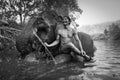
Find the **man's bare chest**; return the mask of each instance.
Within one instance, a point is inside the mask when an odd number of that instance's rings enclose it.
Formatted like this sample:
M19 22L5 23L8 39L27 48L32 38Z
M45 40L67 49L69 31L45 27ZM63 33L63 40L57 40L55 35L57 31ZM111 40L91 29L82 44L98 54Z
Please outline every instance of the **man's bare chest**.
M68 37L68 38L73 36L73 32L69 30L63 29L59 31L59 34L63 37Z

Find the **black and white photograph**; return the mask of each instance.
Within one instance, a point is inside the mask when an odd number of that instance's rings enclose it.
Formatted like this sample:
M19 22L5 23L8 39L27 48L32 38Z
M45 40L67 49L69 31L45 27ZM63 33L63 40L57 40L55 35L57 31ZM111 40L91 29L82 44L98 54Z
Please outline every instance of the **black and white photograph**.
M120 22L120 0L0 0L0 80L120 80Z

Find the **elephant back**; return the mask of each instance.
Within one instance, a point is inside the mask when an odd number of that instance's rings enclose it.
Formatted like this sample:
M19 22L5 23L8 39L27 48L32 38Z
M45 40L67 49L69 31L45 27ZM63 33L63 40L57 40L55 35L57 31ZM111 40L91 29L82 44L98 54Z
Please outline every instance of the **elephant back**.
M94 56L94 50L95 52L94 48L94 44L92 39L90 35L87 34L82 32L78 32L78 36L81 41L81 43L85 52L86 52L86 54L92 57ZM79 45L75 39L73 38L72 40L75 46L80 49L79 46Z

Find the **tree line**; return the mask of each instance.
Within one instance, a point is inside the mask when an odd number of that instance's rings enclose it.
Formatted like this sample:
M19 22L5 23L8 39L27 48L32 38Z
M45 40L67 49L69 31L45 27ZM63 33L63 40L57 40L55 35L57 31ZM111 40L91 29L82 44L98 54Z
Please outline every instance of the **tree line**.
M79 7L76 0L0 0L0 19L4 19L8 21L16 21L14 22L18 21L19 18L19 22L22 26L24 24L27 18L34 17L43 12L53 9L58 10L56 9L63 7L61 6L65 6L66 9L67 7L67 11L76 11L81 13L82 11Z

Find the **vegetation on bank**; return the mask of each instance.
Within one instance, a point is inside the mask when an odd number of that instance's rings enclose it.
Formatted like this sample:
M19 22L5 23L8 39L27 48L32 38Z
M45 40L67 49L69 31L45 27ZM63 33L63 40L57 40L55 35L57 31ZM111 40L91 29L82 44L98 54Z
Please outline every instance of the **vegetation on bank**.
M119 28L120 25L113 23L110 25L109 26L107 29L105 29L103 34L97 34L93 35L93 39L98 40L120 40L120 26Z
M94 40L120 40L120 20L117 21L104 23L101 24L91 25L84 26L79 28L79 31L87 33L91 35Z

